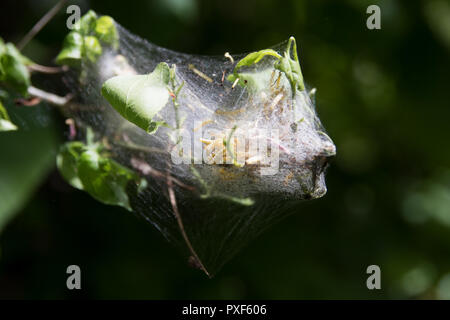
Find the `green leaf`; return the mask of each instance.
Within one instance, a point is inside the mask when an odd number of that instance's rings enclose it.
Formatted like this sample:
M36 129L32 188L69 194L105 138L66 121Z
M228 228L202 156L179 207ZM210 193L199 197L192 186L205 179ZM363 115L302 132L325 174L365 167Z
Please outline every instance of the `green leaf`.
M13 45L15 44L9 43L5 44L2 38L0 36L0 56L4 54L7 50L19 59L23 64L28 65L33 64L33 62L28 58L22 55L18 49Z
M56 161L58 169L63 177L69 184L78 189L83 189L83 186L78 176L78 161L80 156L84 149L84 143L76 141L78 142L71 142L64 144L61 148Z
M90 34L95 28L97 19L97 15L93 10L89 10L86 14L81 17L79 21L75 26L75 30L77 30L81 35L85 36L90 35Z
M94 143L85 144L81 142L69 142L62 146L57 157L57 166L61 174L67 182L76 188L87 192L98 201L107 204L121 206L131 211L128 195L126 190L128 183L133 182L137 184L137 192L142 191L146 186L146 180L141 178L133 171L123 166L100 153L101 145Z
M84 38L77 32L73 31L68 34L64 40L63 45L63 49L58 55L55 62L61 65L66 65L74 67L80 65L83 54L83 44Z
M276 59L280 59L281 57L277 52L272 49L266 49L255 52L249 54L238 62L235 67L234 72L235 73L237 73L240 68L246 66L250 66L256 64L263 58L266 56L272 56L278 58Z
M304 85L303 76L301 70L297 52L296 41L294 37L290 37L286 50L283 57L275 64L275 68L285 73L286 76L290 82L293 94L294 96L296 90L302 91L305 89ZM290 52L292 46L293 48L293 55L294 59L291 58L291 54Z
M124 207L131 211L128 196L126 192L126 187L129 181L137 178L136 174L111 159L101 157L95 149L89 149L81 154L78 164L78 168L79 176L83 186L83 189L96 199L106 204L117 205Z
M153 121L153 117L167 104L169 97L169 92L167 88L170 78L170 71L169 66L165 63L160 63L153 72L147 75L130 75L113 77L105 82L102 87L102 94L115 109L126 119L148 132L153 133L164 122L159 122Z
M10 119L8 114L6 110L1 101L0 99L0 119L8 120L9 121Z
M297 52L296 42L294 37L290 37L284 56L279 55L277 52L271 49L267 49L255 52L249 54L237 63L232 74L227 77L228 81L233 82L239 79L238 84L243 87L247 86L250 90L257 91L263 90L266 82L267 74L264 72L239 72L240 69L245 66L251 66L258 63L264 57L268 55L276 57L277 61L273 65L275 69L283 72L288 80L292 90L292 95L295 96L296 90L303 91L305 88ZM291 58L291 46L293 50L293 58Z
M78 32L72 31L66 37L63 44L63 49L59 54L56 59L56 63L63 65L66 65L74 67L80 67L82 59L86 57L90 62L95 62L102 53L102 48L97 38L93 36L81 36Z
M238 84L242 87L246 87L250 92L255 93L265 90L270 87L270 81L272 78L272 74L274 71L274 69L269 68L256 72L244 72L236 74L230 74L227 78L227 80L233 83L238 77L239 79Z
M238 72L243 67L248 67L256 64L262 60L266 56L272 56L278 59L282 58L277 52L272 49L266 49L255 52L252 52L238 62L235 67L233 73L228 76L227 80L233 83L239 78L238 84L242 87L246 86L249 90L253 92L257 92L265 89L268 87L271 74L272 70L266 69L262 71L254 72Z
M5 49L5 44L2 38L0 36L0 56L5 52L6 48Z
M97 38L93 36L87 36L85 37L84 38L84 51L85 55L91 62L95 62L97 59L102 53L102 48Z
M23 64L27 66L33 64L34 62L20 53L20 51L16 48L14 44L10 43L7 43L6 45L6 49L9 54L13 55Z
M81 65L81 61L85 58L91 62L95 62L102 53L102 47L100 43L111 46L115 49L117 49L119 36L113 19L108 16L103 16L97 19L97 15L94 11L90 10L78 22L75 27L75 31L70 32L66 37L63 44L63 49L57 57L55 61L59 64L66 65L73 67L78 67Z
M10 131L14 131L18 129L16 125L14 125L11 121L3 119L0 119L0 132Z
M97 19L95 29L95 33L98 39L102 42L106 44L110 45L117 50L118 44L118 40L119 38L114 21L111 17L107 16L103 16Z
M26 65L30 60L21 55L19 51L12 44L8 43L7 45L1 45L2 47L0 57L0 82L3 82L26 97L28 88L30 85L30 75Z

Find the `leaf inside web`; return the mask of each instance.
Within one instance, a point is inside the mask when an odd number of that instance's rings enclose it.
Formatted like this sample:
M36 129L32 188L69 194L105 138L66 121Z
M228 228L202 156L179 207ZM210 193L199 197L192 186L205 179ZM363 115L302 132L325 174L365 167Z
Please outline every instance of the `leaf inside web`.
M126 119L148 132L155 133L159 125L164 124L164 122L153 121L154 116L167 104L169 97L169 92L167 88L169 81L169 66L165 63L160 63L149 75L133 75L117 76L106 81L102 88L102 94L115 109Z

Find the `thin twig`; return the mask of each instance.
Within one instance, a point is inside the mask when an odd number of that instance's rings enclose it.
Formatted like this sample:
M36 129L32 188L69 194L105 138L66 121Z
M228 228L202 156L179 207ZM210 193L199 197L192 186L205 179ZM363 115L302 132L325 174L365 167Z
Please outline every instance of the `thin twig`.
M178 209L174 189L173 191L173 186L171 177L169 172L167 172L167 181L169 197L172 207L175 216L181 233L187 245L190 252L198 264L199 268L204 271L208 277L211 277L209 273L199 258L190 241L185 231L183 223L180 215Z
M21 51L29 42L56 14L63 6L67 0L60 0L57 4L44 15L33 27L18 44L17 47Z
M72 96L71 94L67 95L68 96L63 97L50 93L47 92L32 86L31 85L28 89L28 93L32 96L40 98L42 100L55 105L58 106L64 106L71 100Z
M50 67L37 64L32 64L27 66L30 71L38 72L48 74L55 74L64 72L68 70L68 68L67 66L57 67Z
M75 122L73 118L69 118L65 120L65 122L69 127L69 138L70 140L74 140L76 136L76 127Z
M228 58L230 60L231 64L234 64L234 60L232 56L231 56L229 52L226 52L224 55L224 57Z
M131 158L130 162L133 167L134 168L139 171L144 175L149 175L153 177L154 178L167 179L167 175L157 170L152 167L146 162L136 158ZM190 191L194 191L197 189L194 187L186 184L175 178L171 176L170 175L169 179L179 186Z
M205 80L211 83L214 81L208 76L204 73L197 69L193 64L189 64L188 68L191 70L196 74Z
M31 97L29 98L21 98L15 99L15 101L16 105L25 106L34 106L40 103L41 101L41 99L36 97Z

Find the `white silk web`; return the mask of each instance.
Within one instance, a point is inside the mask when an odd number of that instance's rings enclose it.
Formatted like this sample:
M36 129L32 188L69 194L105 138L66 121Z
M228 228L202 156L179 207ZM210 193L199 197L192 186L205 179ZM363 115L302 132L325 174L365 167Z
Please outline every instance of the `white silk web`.
M324 176L328 158L336 153L334 145L324 131L314 109L313 91L293 89L286 74L273 67L276 56L266 55L254 64L241 67L238 78L234 77L236 64L247 55L231 55L211 57L182 54L159 47L130 33L116 23L120 41L117 49L104 52L95 64L82 64L81 73L72 72L64 78L66 85L74 91L77 101L66 108L66 116L74 119L79 128L92 127L97 139L104 143L113 159L143 176L148 182L146 189L139 193L130 184L129 193L132 209L154 225L169 240L179 245L190 258L192 263L212 275L244 245L275 221L290 213L296 201L321 197L326 191ZM106 80L118 75L151 73L161 61L176 70L170 100L152 120L166 123L151 134L125 119L102 96L101 87ZM284 42L272 48L281 56L285 54L288 43ZM155 98L150 94L145 98L149 100Z

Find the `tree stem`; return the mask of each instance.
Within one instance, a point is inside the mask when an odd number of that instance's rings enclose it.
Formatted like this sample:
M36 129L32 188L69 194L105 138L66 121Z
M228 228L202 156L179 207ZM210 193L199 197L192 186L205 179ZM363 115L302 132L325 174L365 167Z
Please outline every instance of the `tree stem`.
M18 49L21 50L28 44L30 40L32 40L37 33L50 21L63 6L67 0L60 0L57 4L44 15L33 27L25 36L19 43L17 46Z
M68 70L67 66L57 67L50 67L37 64L32 64L27 66L30 71L38 72L48 74L55 74L64 72Z
M71 95L65 96L67 97L62 97L42 90L32 86L31 85L28 89L28 93L32 96L38 97L42 100L55 105L58 106L64 106L69 102L72 97Z

